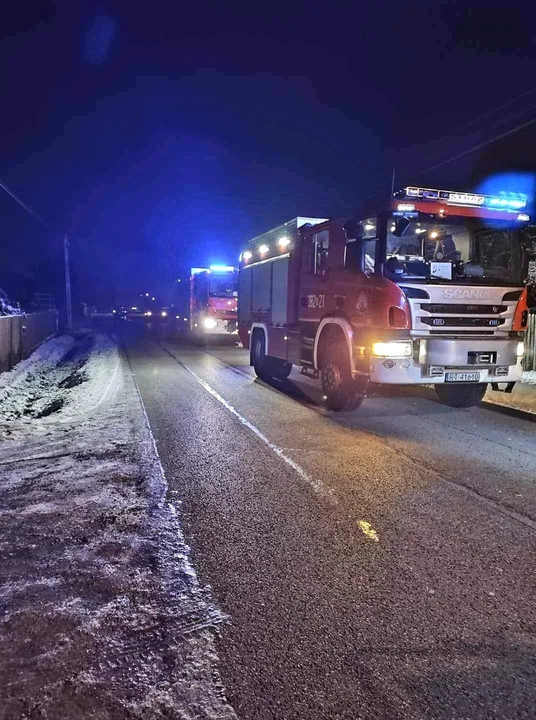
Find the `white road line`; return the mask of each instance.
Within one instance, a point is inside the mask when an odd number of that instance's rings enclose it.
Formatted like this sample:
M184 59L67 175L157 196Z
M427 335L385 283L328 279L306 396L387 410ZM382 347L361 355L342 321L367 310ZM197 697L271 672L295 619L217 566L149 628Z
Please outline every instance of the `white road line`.
M178 544L175 549L175 557L184 573L188 576L195 595L200 593L201 587L196 570L190 559L190 548L186 541L183 531L180 518L176 505L180 505L181 501L172 502L169 498L169 486L158 448L145 405L128 353L125 353L136 394L142 411L144 422L153 451L155 465L163 490L161 503L169 509L176 522L175 530L177 535ZM212 635L208 652L205 649L202 661L206 663L211 673L217 689L222 693L222 701L229 720L238 720L237 716L225 695L219 668L221 664L219 656L214 648ZM190 632L207 628L213 632L217 625L228 620L228 616L220 611L212 594L206 603L212 606L213 613L209 619L197 627L193 626L186 629Z
M178 362L190 373L203 388L234 416L247 428L252 432L273 452L298 474L315 492L333 504L337 504L332 488L326 488L322 482L314 478L310 475L298 464L293 460L279 447L270 441L259 429L243 416L212 387L185 364L181 361Z
M249 373L223 360L217 356L211 353L204 351L204 354L210 357L230 369L234 372L241 375L246 378L255 382L256 378L255 374Z
M260 379L253 373L249 373L227 362L216 355L206 350L199 350L205 355L213 360L230 369L236 374L239 374L248 380L254 382ZM293 401L321 416L326 416L326 409L317 405L312 399L306 400L298 398L293 398ZM283 396L288 397L282 389L272 385L264 383L265 387L267 387ZM160 343L162 348L179 362L178 358L166 344ZM296 381L296 378L291 378L291 381Z

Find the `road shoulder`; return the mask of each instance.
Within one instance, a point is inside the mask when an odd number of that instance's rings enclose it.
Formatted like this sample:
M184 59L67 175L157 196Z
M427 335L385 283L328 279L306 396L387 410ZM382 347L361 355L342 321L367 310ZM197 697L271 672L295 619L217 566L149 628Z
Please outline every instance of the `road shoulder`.
M0 630L0 665L3 682L0 694L0 718L66 718L93 716L101 718L235 718L234 712L223 697L212 629L225 620L206 589L200 588L174 507L166 501L167 486L137 390L126 360L108 337L87 335L59 340L61 347L41 349L48 359L41 368L35 361L2 382L9 397L0 411L2 523L0 533L0 604L2 615Z

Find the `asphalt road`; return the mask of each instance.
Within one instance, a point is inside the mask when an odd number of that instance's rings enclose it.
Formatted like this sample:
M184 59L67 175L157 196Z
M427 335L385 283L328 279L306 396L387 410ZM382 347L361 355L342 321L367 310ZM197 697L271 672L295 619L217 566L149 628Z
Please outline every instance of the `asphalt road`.
M272 387L254 378L244 349L200 349L131 336L127 340L129 358L144 401L175 503L180 499L185 533L201 582L210 586L221 609L231 617L216 641L227 696L242 720L335 718L389 720L413 718L477 719L536 718L535 554L536 542L536 424L485 409L455 410L441 405L426 393L399 393L368 399L356 413L331 414L319 407L319 392L294 370L288 383Z

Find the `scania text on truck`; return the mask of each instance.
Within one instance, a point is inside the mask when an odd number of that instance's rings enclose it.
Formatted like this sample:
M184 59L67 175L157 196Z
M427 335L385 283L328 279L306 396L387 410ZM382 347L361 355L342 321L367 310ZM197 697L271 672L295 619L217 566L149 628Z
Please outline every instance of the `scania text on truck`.
M177 319L183 324L183 328L193 337L198 339L230 337L237 334L237 269L232 266L213 265L208 268L192 268L189 276L187 297L182 293L183 302L177 307ZM188 307L183 307L186 301Z
M320 379L326 405L333 410L353 410L377 385L434 385L440 399L453 407L471 407L481 400L488 386L509 391L522 375L523 338L528 324L526 279L530 254L527 232L526 196L509 194L487 195L407 186L379 212L363 217L329 221L300 217L251 240L240 261L238 319L240 340L250 351L250 360L259 378L287 378L294 364L304 373Z

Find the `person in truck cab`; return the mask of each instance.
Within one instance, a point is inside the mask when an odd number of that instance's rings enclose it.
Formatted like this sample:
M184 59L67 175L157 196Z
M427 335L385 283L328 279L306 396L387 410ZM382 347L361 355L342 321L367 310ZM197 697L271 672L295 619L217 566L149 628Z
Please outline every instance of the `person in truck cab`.
M457 250L455 242L451 234L444 234L437 239L434 252L434 260L441 261L451 261L460 259Z
M396 256L392 256L386 260L384 268L384 273L387 278L395 282L401 278L405 273L405 266Z

